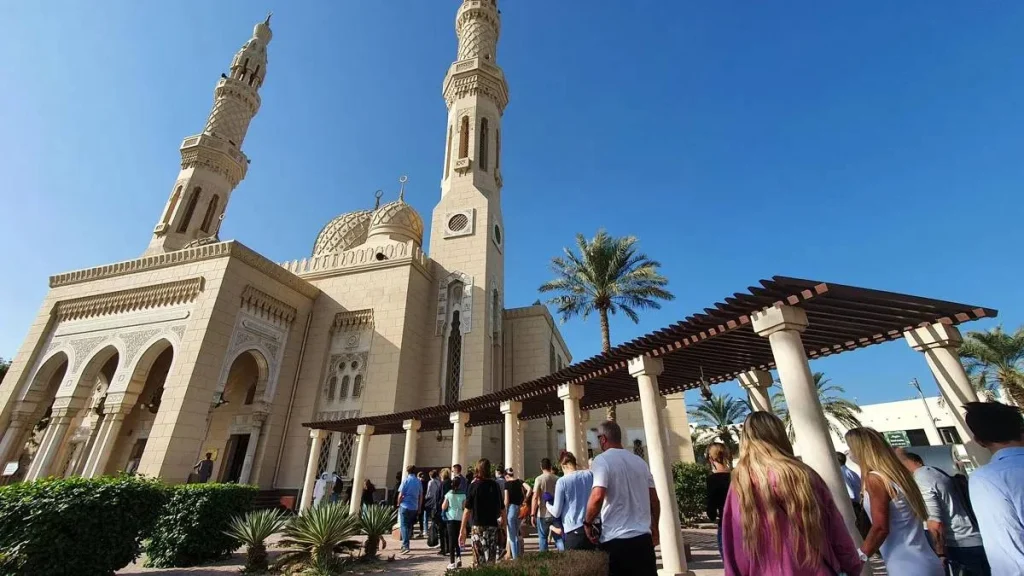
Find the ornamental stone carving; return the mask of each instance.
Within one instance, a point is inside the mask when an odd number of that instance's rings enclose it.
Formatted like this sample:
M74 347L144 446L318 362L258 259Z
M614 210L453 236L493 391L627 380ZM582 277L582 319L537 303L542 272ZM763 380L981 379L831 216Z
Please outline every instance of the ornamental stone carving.
M130 366L133 361L142 348L149 340L160 332L160 329L149 329L129 333L120 337L125 344L124 361L124 365Z
M73 372L79 370L87 357L97 348L100 343L107 338L104 336L77 339L70 342L70 346L74 352L74 367L68 371Z
M58 302L55 311L57 319L62 322L112 314L121 314L138 310L177 305L192 302L203 289L204 280L201 276L183 280L113 292Z

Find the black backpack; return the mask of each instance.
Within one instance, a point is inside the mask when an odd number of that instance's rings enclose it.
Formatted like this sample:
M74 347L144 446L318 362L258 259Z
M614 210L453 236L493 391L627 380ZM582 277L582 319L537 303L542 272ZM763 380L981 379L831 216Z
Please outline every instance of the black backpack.
M959 496L966 508L970 520L975 529L978 530L978 522L970 498L968 479L966 475L962 474L951 476L940 468L934 468L951 480L955 491Z

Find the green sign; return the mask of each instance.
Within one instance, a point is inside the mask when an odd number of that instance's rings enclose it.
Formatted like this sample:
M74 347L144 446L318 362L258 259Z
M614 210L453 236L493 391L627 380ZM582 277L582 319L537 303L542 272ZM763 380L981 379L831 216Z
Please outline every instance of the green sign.
M910 447L910 443L909 438L906 432L902 430L885 432L883 434L891 447L896 448L903 448Z

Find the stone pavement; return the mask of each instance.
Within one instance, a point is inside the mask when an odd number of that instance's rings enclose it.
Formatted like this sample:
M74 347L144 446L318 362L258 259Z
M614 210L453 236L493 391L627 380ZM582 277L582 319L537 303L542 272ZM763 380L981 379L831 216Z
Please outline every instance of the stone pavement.
M412 540L412 552L406 556L396 555L400 545L388 535L385 549L381 551L381 557L385 559L394 557L394 561L385 561L352 573L356 574L370 574L382 576L407 575L441 576L446 570L448 559L437 554L436 549L427 549L425 539ZM724 572L716 547L714 530L684 530L686 541L690 543L693 555L693 561L690 566L696 576L722 576ZM138 575L187 576L222 576L226 574L237 574L244 561L244 551L238 551L229 559L203 567L164 569L143 568L141 562L129 566L116 573L121 576ZM537 551L537 537L528 537L525 548L527 552ZM471 556L464 563L464 567L472 564Z

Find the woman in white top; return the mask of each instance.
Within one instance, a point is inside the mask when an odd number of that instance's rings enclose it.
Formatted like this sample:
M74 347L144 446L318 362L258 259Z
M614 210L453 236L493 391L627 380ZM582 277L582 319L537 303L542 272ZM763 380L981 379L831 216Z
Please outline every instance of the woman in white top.
M849 430L845 436L853 460L860 466L863 485L863 505L870 518L872 525L860 550L867 556L880 552L889 574L904 576L941 576L945 574L943 563L933 550L926 536L924 525L928 515L921 493L913 477L901 463L882 435L874 429L861 427Z

